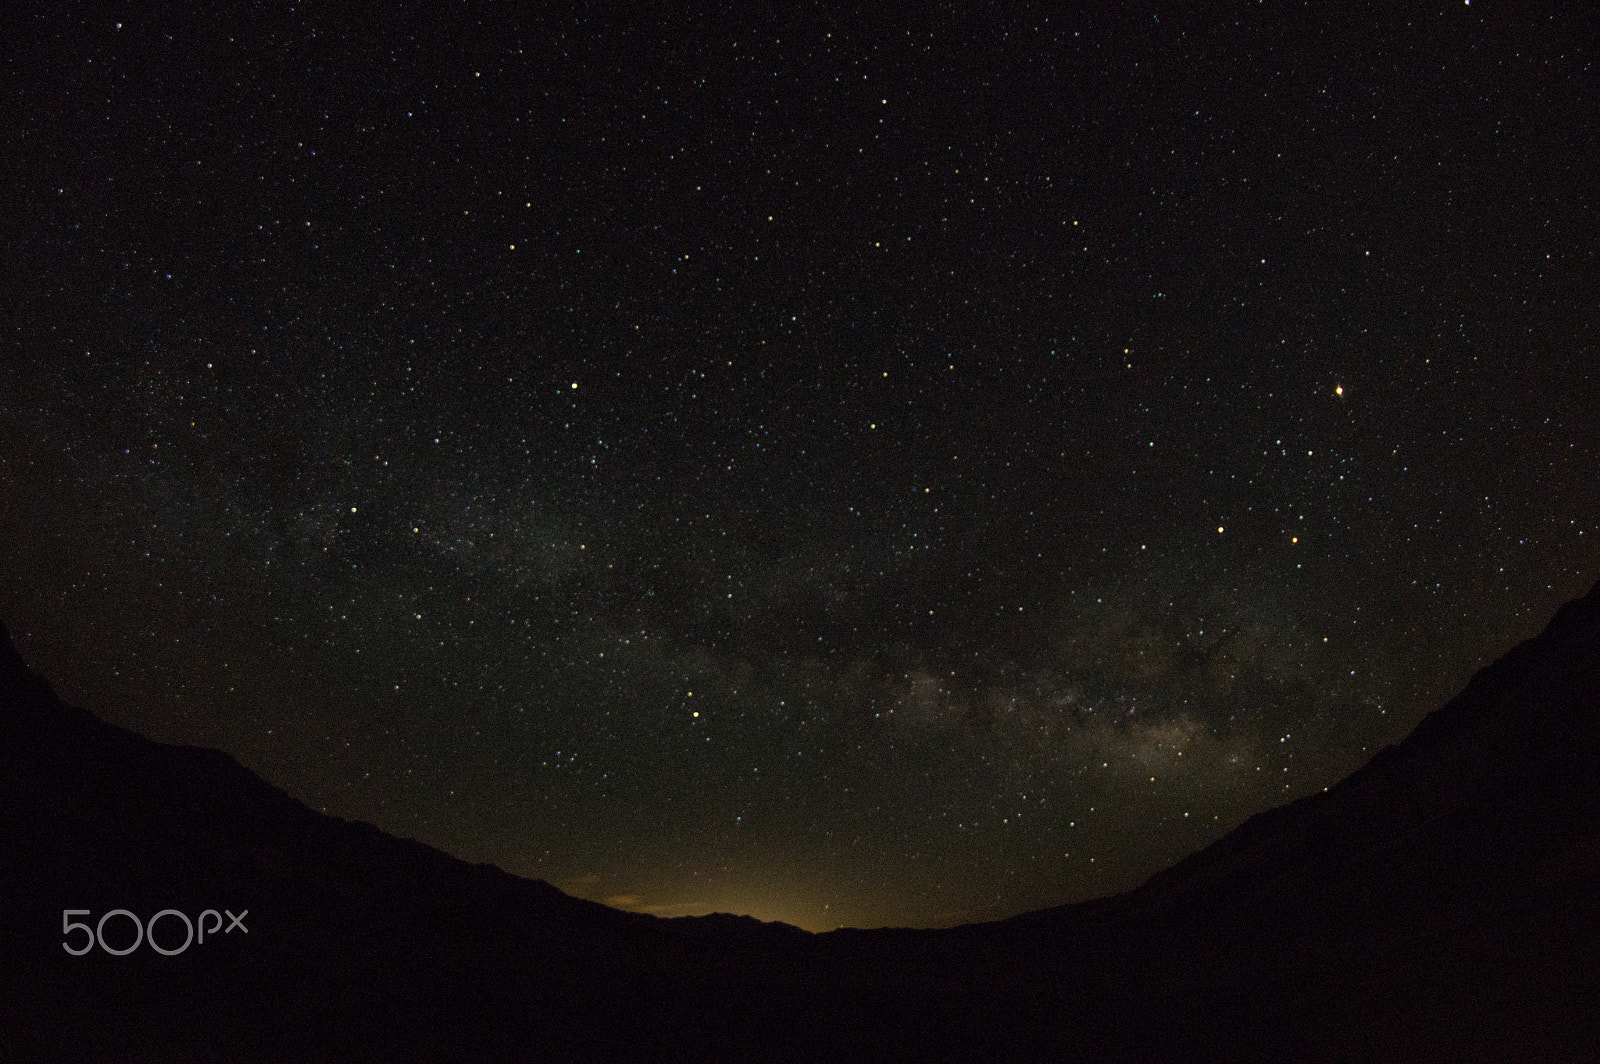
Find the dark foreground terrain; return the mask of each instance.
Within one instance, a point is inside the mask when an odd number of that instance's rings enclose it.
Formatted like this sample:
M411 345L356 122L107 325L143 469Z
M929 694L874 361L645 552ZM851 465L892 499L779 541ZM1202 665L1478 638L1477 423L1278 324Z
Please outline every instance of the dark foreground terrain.
M1484 670L1405 740L1329 791L1268 812L1125 896L944 931L843 931L818 936L745 918L661 919L622 913L359 824L315 813L216 751L156 744L59 701L0 632L0 1061L1013 1060L1600 1061L1600 587L1558 612L1546 631ZM90 910L89 923L120 907L145 918L163 910L248 912L243 931L203 919L208 937L171 957L142 946L123 957L81 948L90 932L63 933L63 909ZM115 916L103 928L113 949L133 942L132 922ZM183 944L183 921L166 916L158 929L164 949Z

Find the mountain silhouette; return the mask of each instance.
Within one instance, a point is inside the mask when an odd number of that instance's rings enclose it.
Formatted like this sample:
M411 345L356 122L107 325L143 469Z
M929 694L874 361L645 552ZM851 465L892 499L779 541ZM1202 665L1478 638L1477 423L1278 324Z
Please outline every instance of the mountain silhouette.
M1559 611L1544 632L1478 673L1460 694L1336 787L1256 816L1219 841L1121 896L941 931L855 930L817 934L734 916L662 919L610 909L302 805L218 751L154 743L63 702L25 664L0 625L0 1061L1120 1060L1600 1060L1600 586ZM134 942L134 922L113 909L156 921L155 944L112 956ZM182 951L186 917L206 934Z

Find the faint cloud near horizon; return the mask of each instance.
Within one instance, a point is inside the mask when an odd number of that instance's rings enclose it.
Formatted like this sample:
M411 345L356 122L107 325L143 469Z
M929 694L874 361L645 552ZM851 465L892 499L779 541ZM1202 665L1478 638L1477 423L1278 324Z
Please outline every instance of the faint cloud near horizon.
M564 880L558 885L565 893L598 901L607 906L625 911L664 917L709 915L717 910L716 904L707 901L659 902L646 902L645 896L635 893L616 893L597 898L593 896L603 877L598 874L587 874Z
M604 898L603 903L614 908L661 917L696 916L707 915L717 910L713 903L702 901L653 903L646 904L642 896L634 894L620 894Z
M695 901L696 902L660 903L638 906L636 910L657 916L666 917L708 915L716 909L711 902Z

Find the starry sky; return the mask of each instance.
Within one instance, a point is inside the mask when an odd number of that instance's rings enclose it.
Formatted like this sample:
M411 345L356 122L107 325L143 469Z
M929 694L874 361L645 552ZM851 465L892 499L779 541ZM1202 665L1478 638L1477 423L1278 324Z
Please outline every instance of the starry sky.
M1597 22L1575 3L1170 4L774 5L425 4L404 0L372 12L325 2L22 7L7 17L0 398L0 617L63 696L156 739L219 747L305 802L618 907L667 915L735 911L810 927L957 924L1125 890L1259 812L1340 780L1600 576L1600 311Z

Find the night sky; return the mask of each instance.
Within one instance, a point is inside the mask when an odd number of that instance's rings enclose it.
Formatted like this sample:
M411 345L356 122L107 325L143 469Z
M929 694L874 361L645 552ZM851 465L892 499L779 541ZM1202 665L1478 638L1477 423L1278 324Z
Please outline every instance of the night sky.
M657 6L433 3L20 6L5 16L0 429L0 618L64 697L156 739L219 747L306 803L619 907L668 915L728 910L817 928L976 921L1127 889L1262 810L1337 782L1600 576L1600 26L1589 4L1267 3L887 6L881 19L843 5Z

